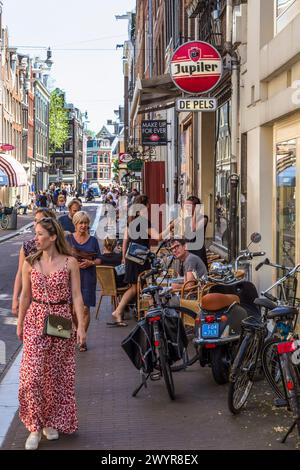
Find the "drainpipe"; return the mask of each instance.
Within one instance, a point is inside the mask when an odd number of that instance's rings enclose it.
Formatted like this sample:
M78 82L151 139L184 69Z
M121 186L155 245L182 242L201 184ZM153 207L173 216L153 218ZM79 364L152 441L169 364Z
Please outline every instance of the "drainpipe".
M149 34L148 33L149 41L149 75L151 79L153 76L153 2L152 0L148 0L148 6Z
M239 155L239 131L240 81L240 63L238 54L233 48L232 40L233 20L233 0L226 0L226 35L225 50L231 57L231 80L232 88L231 111L231 174L235 176L230 187L230 205L229 226L230 230L229 243L229 254L230 260L236 259L239 245L239 236L238 238L239 229L238 214L239 216L238 203L237 178Z

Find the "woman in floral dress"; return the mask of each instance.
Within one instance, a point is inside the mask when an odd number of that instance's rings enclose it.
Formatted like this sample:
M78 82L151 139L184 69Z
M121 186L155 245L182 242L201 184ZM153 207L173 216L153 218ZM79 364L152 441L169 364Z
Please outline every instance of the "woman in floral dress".
M22 272L22 287L17 328L17 335L24 345L20 374L19 397L19 412L20 418L30 433L25 445L26 450L37 450L42 434L49 440L59 439L59 432L69 434L74 433L78 426L76 409L75 390L75 357L76 335L74 326L70 339L63 339L43 334L44 324L48 314L59 315L67 319L72 319L72 304L77 318L77 343L85 343L86 336L83 324L83 311L84 307L80 287L80 277L78 265L75 259L70 257L62 229L54 219L46 218L38 222L35 229L36 235L35 240L38 252L25 260Z

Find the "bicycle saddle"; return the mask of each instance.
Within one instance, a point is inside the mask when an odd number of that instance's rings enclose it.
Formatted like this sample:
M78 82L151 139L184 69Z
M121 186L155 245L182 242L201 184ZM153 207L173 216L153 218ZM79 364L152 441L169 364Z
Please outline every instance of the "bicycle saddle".
M285 306L281 306L275 308L269 312L268 311L267 318L270 319L282 319L286 317L288 319L293 319L298 313L298 309L294 307Z
M152 295L153 293L162 291L163 289L163 287L161 286L152 286L148 287L144 289L143 288L142 294L148 294Z
M265 307L267 309L272 310L276 308L277 306L277 304L266 298L262 298L262 297L254 300L255 305L257 305L261 307Z
M231 294L230 294L211 293L204 296L201 301L201 305L202 309L209 311L217 311L222 309L228 307L234 303L240 303L240 300L238 296Z

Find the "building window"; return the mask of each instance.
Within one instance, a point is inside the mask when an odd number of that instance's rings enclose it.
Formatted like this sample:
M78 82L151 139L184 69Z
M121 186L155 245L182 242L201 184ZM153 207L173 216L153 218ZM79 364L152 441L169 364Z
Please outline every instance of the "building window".
M55 165L56 169L61 169L63 166L63 162L62 158L56 158L55 161Z
M64 159L64 167L66 172L71 172L73 173L74 171L73 158L72 158L69 157Z
M98 164L98 155L93 155L93 158L92 163L94 164Z
M72 153L73 151L73 140L72 139L68 140L65 144L65 152Z
M300 0L275 0L275 4L276 26L276 33L278 33L299 13L300 9Z
M276 230L277 234L276 241L276 247L277 263L289 266L295 266L295 260L296 224L296 147L297 143L295 139L276 144L276 184L277 188L276 209Z

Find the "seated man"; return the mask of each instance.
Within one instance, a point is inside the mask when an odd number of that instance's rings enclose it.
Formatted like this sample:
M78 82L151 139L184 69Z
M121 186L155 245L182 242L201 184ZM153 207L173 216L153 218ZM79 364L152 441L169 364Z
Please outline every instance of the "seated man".
M207 273L206 267L203 261L197 256L191 253L187 250L186 239L173 239L171 242L171 250L176 259L178 259L182 262L183 266L184 282L191 281L196 282L196 278L200 278ZM172 284L172 289L179 289L183 286L180 284Z
M23 209L23 215L26 215L27 213L28 206L22 203L20 199L20 195L17 195L16 197L16 201L14 207L15 209L20 210L18 209Z
M68 205L68 207L69 213L59 218L58 221L65 232L70 233L75 233L75 227L72 220L74 216L77 212L81 211L82 206L79 200L75 199L73 199Z

